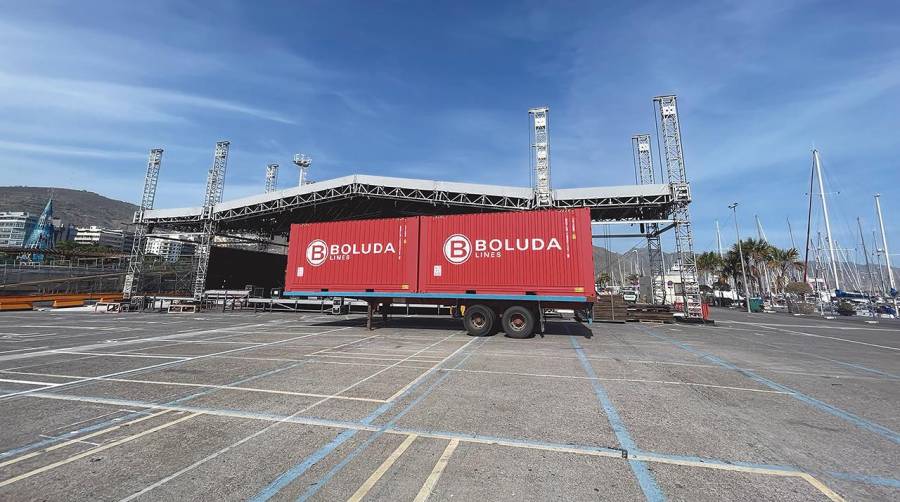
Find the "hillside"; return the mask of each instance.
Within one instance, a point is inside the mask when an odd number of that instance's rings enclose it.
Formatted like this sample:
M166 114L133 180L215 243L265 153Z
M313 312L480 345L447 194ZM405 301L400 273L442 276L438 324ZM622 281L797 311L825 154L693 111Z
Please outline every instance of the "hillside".
M89 191L46 187L0 186L0 211L25 211L38 214L42 211L52 191L54 203L54 217L59 218L65 223L80 226L94 225L112 228L123 228L131 223L134 211L138 208L133 204L108 198Z

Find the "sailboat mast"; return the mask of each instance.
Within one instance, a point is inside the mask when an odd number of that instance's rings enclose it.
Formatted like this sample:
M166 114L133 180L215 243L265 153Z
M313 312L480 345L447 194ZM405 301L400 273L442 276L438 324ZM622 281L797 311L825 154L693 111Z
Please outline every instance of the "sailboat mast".
M896 288L894 281L893 271L891 267L890 255L886 237L880 201L880 194L875 194L875 198L877 211L882 239L883 249L886 261L886 265L888 272L889 286L892 288Z
M716 231L717 247L719 257L722 258L723 256L722 246L721 239L720 231L719 222L718 220L715 220L716 227Z
M886 292L887 290L884 275L883 264L882 266L880 253L877 242L878 242L877 236L875 231L873 228L873 241L875 244L875 248L873 251L878 269L879 277L881 285L881 291Z
M863 253L865 261L865 264L869 281L869 291L870 295L873 295L875 289L875 285L869 260L864 236L862 231L861 222L859 217L857 217L858 228L860 237L862 244Z
M792 248L796 250L797 248L792 229L792 226L789 218L786 218L787 223L789 231L789 234L791 241Z
M825 222L829 253L832 271L834 276L834 289L840 290L840 280L838 275L837 264L835 257L833 240L831 230L823 181L818 151L814 149L813 152L814 159L818 180L823 211Z
M815 174L815 170L814 167L810 169L810 182L808 196L808 209L807 226L805 250L804 257L803 278L803 282L806 283L808 276L808 263L811 234L811 222L813 202L813 190Z

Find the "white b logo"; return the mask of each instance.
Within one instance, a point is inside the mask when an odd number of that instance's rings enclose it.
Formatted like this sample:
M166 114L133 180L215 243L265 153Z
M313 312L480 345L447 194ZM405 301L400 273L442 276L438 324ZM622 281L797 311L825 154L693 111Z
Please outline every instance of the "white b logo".
M468 260L472 251L472 245L469 239L465 236L461 234L453 234L447 238L443 246L443 252L446 259L453 264L462 264Z
M328 253L328 248L326 243L321 238L310 242L307 247L306 252L306 258L309 264L313 266L319 266L326 261Z

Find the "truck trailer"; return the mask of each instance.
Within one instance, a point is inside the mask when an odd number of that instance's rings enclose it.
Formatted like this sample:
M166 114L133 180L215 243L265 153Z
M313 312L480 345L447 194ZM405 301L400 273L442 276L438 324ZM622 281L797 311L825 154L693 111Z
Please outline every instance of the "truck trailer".
M510 337L527 338L543 327L543 314L546 309L572 309L589 319L596 296L589 209L575 209L412 217L301 224L291 225L284 295L298 297L325 297L361 299L369 303L369 321L374 308L387 309L393 303L444 305L462 319L465 330L472 336L485 336L504 330Z

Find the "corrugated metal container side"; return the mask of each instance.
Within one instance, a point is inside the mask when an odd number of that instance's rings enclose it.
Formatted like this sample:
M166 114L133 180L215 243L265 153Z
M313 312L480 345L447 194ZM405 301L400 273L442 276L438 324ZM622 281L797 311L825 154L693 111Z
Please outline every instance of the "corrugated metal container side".
M418 218L403 218L303 224L293 224L291 228L285 286L285 291L311 291L317 292L325 290L369 292L414 292L416 287L419 223Z
M595 297L590 216L588 208L569 210L551 210L430 217L422 217L420 224L419 291L427 293L537 295L557 295L587 297L590 301Z

